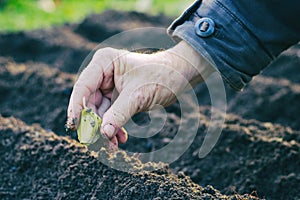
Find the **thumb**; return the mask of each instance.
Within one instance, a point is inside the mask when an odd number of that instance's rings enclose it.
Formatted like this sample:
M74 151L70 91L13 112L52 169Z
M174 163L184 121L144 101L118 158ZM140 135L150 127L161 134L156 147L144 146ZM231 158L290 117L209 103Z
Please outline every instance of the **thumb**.
M121 127L125 125L128 120L138 111L139 106L135 106L139 103L138 102L134 100L133 96L132 94L131 96L129 91L133 91L128 89L122 91L117 98L110 108L104 113L103 117L103 121L101 127L101 132L105 134L110 138L114 137L119 131Z

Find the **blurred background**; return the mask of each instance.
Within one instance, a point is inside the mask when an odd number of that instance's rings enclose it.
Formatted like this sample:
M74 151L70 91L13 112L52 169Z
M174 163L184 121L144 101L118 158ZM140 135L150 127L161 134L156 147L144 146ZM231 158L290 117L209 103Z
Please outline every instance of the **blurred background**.
M66 134L64 127L68 102L79 68L85 59L99 43L122 32L136 28L144 28L146 34L136 34L131 37L112 40L124 49L135 50L137 46L143 42L159 42L152 31L148 31L143 27L168 27L174 18L178 17L194 0L0 0L0 175L0 199L51 199L55 198L90 199L97 193L103 195L141 194L141 188L149 188L142 194L151 195L160 195L163 199L168 197L161 193L161 186L167 185L173 187L165 191L173 193L177 190L187 191L186 185L194 187L184 175L189 176L192 181L202 186L213 185L200 191L211 195L218 194L212 186L224 193L232 195L249 193L270 199L300 199L300 117L300 75L299 71L300 61L300 42L287 50L276 60L239 93L226 87L227 109L226 122L218 144L205 159L198 159L198 152L209 125L210 113L210 96L205 83L194 88L200 105L187 101L193 109L199 111L199 116L191 113L187 120L181 117L181 106L178 102L165 109L169 114L165 124L160 132L149 138L139 138L130 136L128 142L120 148L132 152L148 152L160 149L172 141L182 123L190 123L190 119L200 119L200 125L193 143L183 156L170 166L171 170L179 175L181 188L173 186L179 179L172 179L172 184L164 181L168 173L158 174L147 180L145 185L134 185L143 183L142 179L131 179L115 172L111 172L89 159L73 144L75 140L65 140L61 135L76 139L76 133ZM148 116L139 115L134 120L139 123L149 120ZM137 135L140 129L129 129L131 135ZM106 182L108 173L113 173L112 182ZM165 119L162 115L153 115L158 120ZM154 187L149 187L150 180L155 180ZM200 190L193 190L192 195ZM124 188L124 180L128 187ZM157 130L149 129L153 133ZM236 197L232 199L245 199Z
M85 18L88 15L94 13L101 13L102 11L110 9L128 11L137 11L155 15L160 14L164 14L172 18L177 17L189 5L194 1L192 0L163 0L165 1L157 0L87 0L83 1L79 0L0 0L0 32L10 32L22 30L28 30L48 27L52 25L59 25L68 22L78 22Z

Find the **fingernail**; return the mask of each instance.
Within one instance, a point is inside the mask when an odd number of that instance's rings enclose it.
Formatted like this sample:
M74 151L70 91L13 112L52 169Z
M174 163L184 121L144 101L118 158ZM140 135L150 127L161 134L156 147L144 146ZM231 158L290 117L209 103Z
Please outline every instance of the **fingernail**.
M76 128L76 126L77 118L69 118L69 116L65 124L65 128L66 132L74 131Z
M115 133L115 129L113 125L111 124L106 124L103 128L104 133L106 134L108 138L112 138L113 137Z

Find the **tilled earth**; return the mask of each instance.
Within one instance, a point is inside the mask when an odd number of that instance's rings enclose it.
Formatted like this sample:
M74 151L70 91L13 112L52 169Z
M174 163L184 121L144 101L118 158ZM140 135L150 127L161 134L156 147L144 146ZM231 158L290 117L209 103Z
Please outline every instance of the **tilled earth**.
M108 154L102 149L99 155L114 163L117 157L127 163L129 168L139 169L129 173L118 171L108 167L100 162L96 153L88 150L76 142L76 132L66 136L63 127L66 117L66 110L72 87L76 79L76 74L84 58L102 41L108 37L128 29L149 26L167 27L172 20L162 16L149 16L134 12L128 13L108 11L100 15L92 15L79 24L69 24L48 29L5 34L0 34L0 157L1 161L0 192L1 199L155 199L251 199L259 198L274 199L300 199L300 120L299 116L300 84L300 48L299 44L285 52L260 75L253 80L242 92L238 93L226 88L228 106L226 119L220 139L210 154L201 160L197 155L210 121L210 104L209 95L204 84L196 87L200 107L187 99L193 110L201 110L198 114L191 113L187 119L182 119L178 102L167 108L168 118L163 128L155 136L148 138L138 138L131 136L126 144L120 147L124 150L135 152L149 152L165 147L176 135L180 122L187 123L191 120L199 120L199 127L196 137L187 151L176 161L170 165L152 162L144 163L136 156L130 156L120 150L115 156ZM142 123L148 120L147 115L136 115L135 120ZM159 113L151 116L155 121L164 117ZM135 135L138 130L127 130ZM188 128L185 134L190 134ZM162 169L152 171L158 167Z

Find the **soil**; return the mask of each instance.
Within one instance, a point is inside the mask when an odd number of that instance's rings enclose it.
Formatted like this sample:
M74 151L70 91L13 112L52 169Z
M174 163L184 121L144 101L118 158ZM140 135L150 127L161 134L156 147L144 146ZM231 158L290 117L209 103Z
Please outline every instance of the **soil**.
M98 160L96 155L90 152L84 147L75 141L63 136L58 137L55 133L45 131L37 125L29 126L14 118L6 118L0 117L1 125L0 129L1 133L0 152L2 162L0 170L1 174L0 179L0 191L1 199L157 199L236 199L258 199L247 195L237 195L227 196L222 194L211 186L202 187L193 182L190 178L182 173L175 175L169 170L168 166L162 163L147 163L143 164L136 158L127 156L125 152L120 151L116 152L115 158L109 158L111 162L117 162L118 158L127 162L130 167L140 169L130 173L115 170L103 164ZM103 148L99 155L109 155ZM161 165L161 170L151 171Z
M218 143L209 155L203 159L198 158L198 152L209 124L210 112L210 100L205 84L196 87L200 107L188 101L194 110L200 109L200 114L189 114L189 120L199 120L200 125L196 138L188 150L176 161L170 165L152 162L146 163L121 151L115 153L128 162L129 167L139 166L139 170L128 173L115 170L102 164L95 154L76 142L76 132L66 136L64 129L68 100L80 65L84 58L96 47L97 43L114 34L132 28L151 26L167 27L172 20L163 16L150 16L134 12L129 13L112 11L107 11L102 14L89 16L79 24L67 24L60 27L24 32L0 34L0 115L0 157L1 161L0 192L1 199L141 199L225 199L253 199L257 198L276 199L300 199L300 124L299 116L300 82L299 70L300 62L300 47L299 43L285 52L260 75L256 78L240 93L235 92L226 86L228 107L225 125ZM119 148L134 152L149 152L159 149L169 143L176 136L181 119L180 105L176 103L167 108L168 118L162 130L154 136L147 139L143 139L130 136L128 142ZM134 120L142 124L150 120L146 114L135 115ZM108 157L111 163L115 159L102 149L100 157ZM150 117L160 120L162 116L158 114ZM159 170L151 171L159 166L164 166ZM131 134L137 130L129 130Z

